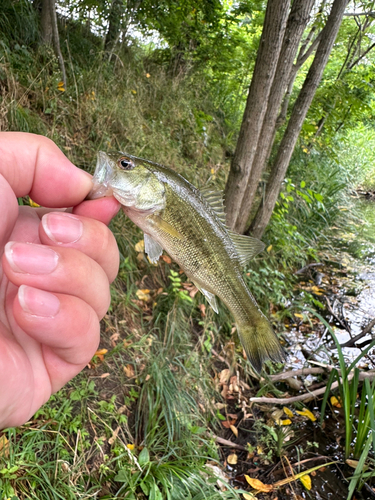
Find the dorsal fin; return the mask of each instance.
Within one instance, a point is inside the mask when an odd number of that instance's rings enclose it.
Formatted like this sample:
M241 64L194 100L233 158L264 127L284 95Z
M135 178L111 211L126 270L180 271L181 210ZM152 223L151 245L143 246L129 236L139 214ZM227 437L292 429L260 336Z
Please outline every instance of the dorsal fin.
M231 238L234 245L238 254L240 262L243 266L246 264L259 253L263 251L265 247L265 244L259 240L250 236L240 235L228 229L228 233Z
M210 187L205 187L200 190L201 194L205 200L215 212L217 216L224 225L226 223L226 219L224 206L223 193L222 191L213 191Z

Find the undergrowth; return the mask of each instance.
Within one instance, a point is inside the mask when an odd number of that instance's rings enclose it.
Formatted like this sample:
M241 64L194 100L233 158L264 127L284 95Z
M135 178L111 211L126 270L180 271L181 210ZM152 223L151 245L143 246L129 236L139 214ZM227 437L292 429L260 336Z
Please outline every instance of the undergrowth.
M167 258L152 267L139 245L142 233L121 214L110 224L120 247L121 261L119 275L112 287L112 305L102 325L102 352L97 354L85 371L68 384L37 412L33 419L20 428L7 430L0 444L0 498L37 499L115 498L192 499L240 498L227 484L225 490L212 471L220 459L214 440L215 429L227 410L218 391L218 361L227 363L231 372L239 371L248 380L249 372L228 311L222 306L216 316L200 293L193 293L192 285ZM76 165L92 173L97 151L121 150L171 166L199 187L209 184L216 190L223 189L236 139L232 129L238 118L238 109L233 117L223 112L219 101L212 98L210 83L204 71L171 76L167 65L159 64L147 47L135 47L108 60L103 59L99 39L78 23L70 21L60 26L68 75L67 88L61 86L57 61L51 49L39 46L37 20L29 2L4 2L0 19L0 129L38 133L50 137ZM291 272L318 258L318 245L330 243L328 231L347 222L343 216L345 178L333 162L322 165L320 152L308 154L301 149L296 153L271 223L264 238L268 249L245 269L245 279L264 312L268 315L276 328L289 313L295 279Z

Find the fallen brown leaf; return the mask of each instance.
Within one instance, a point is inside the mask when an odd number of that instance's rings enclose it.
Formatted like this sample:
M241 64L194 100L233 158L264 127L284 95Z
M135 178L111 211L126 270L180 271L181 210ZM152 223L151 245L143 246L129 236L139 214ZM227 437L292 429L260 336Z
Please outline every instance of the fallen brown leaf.
M267 493L268 492L272 491L273 487L272 485L262 483L260 480L253 478L247 475L245 475L246 481L256 490Z
M113 432L112 437L108 439L108 442L111 446L114 443L117 438L118 434L120 430L120 427L117 427L115 431Z
M230 465L236 465L238 460L238 458L237 454L233 453L234 454L230 454L227 458L227 463Z
M225 420L227 421L222 421L222 426L229 429L235 422L235 420Z
M0 457L2 456L6 458L10 457L9 456L9 441L6 437L5 435L1 435L0 438Z
M238 437L238 430L234 425L230 425L230 428L235 436Z
M221 371L219 375L220 384L223 385L228 383L230 376L230 370L227 368Z
M199 304L199 306L198 306L201 312L201 314L203 318L206 317L206 308L205 304Z
M124 366L124 369L123 367L126 376L129 378L133 378L135 376L134 367L132 365L128 364L129 365Z

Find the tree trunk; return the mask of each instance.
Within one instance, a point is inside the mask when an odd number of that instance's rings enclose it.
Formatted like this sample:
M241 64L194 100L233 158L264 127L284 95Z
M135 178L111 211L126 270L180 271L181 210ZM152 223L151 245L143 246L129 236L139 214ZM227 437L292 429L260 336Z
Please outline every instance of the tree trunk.
M241 204L240 217L236 225L236 229L241 233L245 231L253 202L258 188L259 181L268 161L271 151L276 131L276 122L285 91L302 36L307 25L313 5L315 0L294 0L289 16L281 49L277 66L268 100L268 104L261 131L257 145L256 152L251 168L251 174L246 187L246 193Z
M55 0L41 0L41 36L42 44L49 45L53 45L56 56L58 59L63 81L65 88L66 84L66 72L63 57L61 52L59 36L58 29L56 7Z
M277 119L276 126L276 130L285 122L287 115L288 108L291 95L293 90L295 79L299 70L306 61L317 47L320 41L321 37L321 31L311 44L309 48L305 52L304 50L308 44L306 43L302 46L296 62L292 67L290 75L286 93L283 100L280 113ZM314 33L311 31L308 37Z
M227 201L227 223L233 230L244 226L240 211L242 202L245 195L250 176L257 145L267 107L267 103L275 73L290 6L290 0L268 0L264 24L252 80L250 87L245 111L233 160L231 165L230 172L225 190L225 197Z
M64 87L66 87L66 73L64 61L61 51L60 44L58 29L57 18L56 7L55 0L49 0L50 6L50 11L52 28L53 42L55 53L58 59L60 68L62 75L62 80L64 84Z
M42 44L52 45L52 39L53 35L52 28L52 22L50 6L50 0L42 0L41 5L41 36Z
M272 168L270 177L267 186L263 205L259 208L255 218L251 226L252 235L259 238L261 237L269 221L278 197L282 182L285 176L289 163L293 151L304 120L320 81L331 51L343 18L344 12L349 0L334 0L331 11L326 24L322 31L321 40L317 49L315 57L307 75L305 81L295 104L283 138L279 146L276 158Z
M116 45L118 41L121 31L122 18L124 15L124 5L122 0L113 0L108 20L109 22L108 30L106 35L104 47L104 51L110 56Z

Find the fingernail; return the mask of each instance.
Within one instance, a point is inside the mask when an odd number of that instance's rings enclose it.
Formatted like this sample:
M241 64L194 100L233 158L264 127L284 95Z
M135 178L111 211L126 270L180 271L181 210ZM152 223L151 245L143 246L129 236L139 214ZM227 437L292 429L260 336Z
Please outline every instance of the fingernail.
M42 245L14 242L8 242L5 246L4 254L14 272L41 275L52 273L57 266L59 257L55 251Z
M24 285L20 285L18 292L18 297L20 305L25 312L36 316L47 317L54 317L60 311L60 301L56 296L48 292Z
M57 243L73 243L79 240L83 232L83 224L78 218L66 213L50 213L43 216L42 221L43 228L50 239Z

